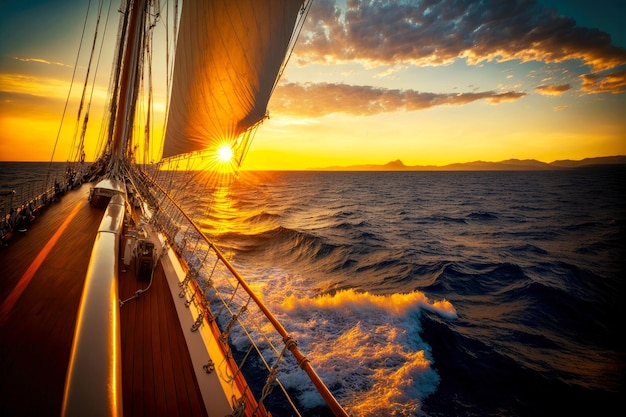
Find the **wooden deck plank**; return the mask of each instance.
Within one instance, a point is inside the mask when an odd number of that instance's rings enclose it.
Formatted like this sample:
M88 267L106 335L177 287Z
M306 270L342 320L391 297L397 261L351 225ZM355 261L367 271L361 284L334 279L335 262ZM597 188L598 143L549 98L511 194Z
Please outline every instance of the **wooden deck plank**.
M183 329L179 326L175 326L176 323L170 322L169 331L170 335L180 333L180 337L171 338L170 345L172 356L171 366L175 379L185 381L194 381L196 377L190 378L188 373L192 370L191 360L187 352L187 348L182 331L191 331L188 329ZM191 403L194 397L193 395L196 391L188 385L182 386L178 386L176 391L178 400L178 415L183 416L188 415L192 415L192 407ZM167 315L175 315L176 313L174 304L171 302L167 304ZM170 292L164 275L160 283L163 288L163 293ZM186 368L190 371L185 372ZM178 329L181 329L179 333Z
M163 355L162 344L163 336L161 333L161 326L158 324L165 320L163 313L164 309L159 304L159 291L150 298L150 304L149 308L151 317L154 318L150 321L151 327L151 346L153 347L152 356L152 362L151 367L153 371L155 405L157 410L167 410L167 405L165 396L166 388L166 382L163 373ZM160 288L156 285L155 290Z
M179 402L176 390L165 390L167 414L173 417L182 416L179 412ZM163 342L162 346L163 354L173 358L173 350L171 345L175 339L174 334L175 332L170 329L170 326L163 326L162 338ZM174 365L173 361L166 362L162 361L164 379L168 384L172 384L175 379ZM165 291L159 291L157 300L158 300L159 305L164 306L163 310L167 310L168 300L170 294Z
M185 381L195 381L195 376L192 365L190 356L187 353L187 346L183 336L179 342L180 346L181 358L182 369L185 375ZM198 389L188 385L187 391L191 415L199 415L204 408L201 395ZM172 313L175 313L175 308L172 303ZM185 329L185 331L191 331L191 329Z
M137 298L127 302L121 309L120 314L121 322L125 324L122 330L122 342L126 345L131 339L135 346L132 350L132 359L128 359L130 355L129 351L124 352L122 367L125 415L142 416L207 416L199 390L180 324L178 320L170 291L162 269L159 264L156 269L150 289ZM124 293L120 290L121 297L131 297L138 288L145 288L149 281L137 281L132 277L124 278ZM136 366L138 362L144 363L141 368Z
M185 356L182 349L186 349L186 345L183 335L183 339L173 338L171 342L172 356L174 359L172 362L173 370L176 378L179 379L185 380L187 376L184 371L184 367L182 365L184 362ZM183 416L186 415L191 415L190 396L187 388L182 386L177 388L177 394L179 401L179 414ZM175 306L173 304L168 306L172 311L175 314ZM171 328L172 332L176 330L175 328ZM190 331L190 329L184 329L184 331Z
M138 298L138 306L141 306L142 314L142 323L139 328L142 333L142 343L139 348L143 350L141 353L143 361L143 382L144 416L156 416L156 409L155 386L153 367L153 347L151 333L151 322L159 318L151 315L150 306L150 301L153 297L148 295L154 295L154 293L151 294L145 293L145 296Z
M134 361L134 352L133 348L134 344L135 326L136 321L133 319L136 313L136 304L134 299L130 299L120 308L120 323L121 331L123 379L122 389L123 395L123 406L125 410L134 409L134 402L137 400L132 388L135 386L134 375L134 367L140 365ZM122 270L119 281L119 292L121 300L126 300L133 296L136 289L136 280L132 273L133 264L127 266L122 266Z
M144 308L143 306L145 298L149 293L145 293L142 297L138 298L134 301L136 308L136 312L134 317L135 323L135 330L132 336L133 343L132 344L133 357L132 362L134 366L132 376L133 384L132 388L133 406L131 415L136 416L143 416L145 411L144 405L145 401L144 395L144 391L151 388L146 386L143 370L145 365L144 354L145 352L144 347L143 328L142 324L144 321ZM126 364L122 364L123 368Z
M26 234L16 231L6 247L0 248L0 263L2 270L2 278L0 282L0 300L4 300L13 289L32 261L54 234L59 226L72 210L77 202L85 200L88 194L89 185L85 184L79 189L69 192L59 201L51 204L37 213L36 220L28 226Z
M15 301L0 329L0 415L16 416L56 416L60 415L66 370L68 365L77 312L92 245L103 213L84 204L80 210L48 254L24 290ZM89 188L87 184L77 190L67 193L62 199L38 213L37 218L23 235L19 234L0 250L0 264L2 268L2 278L0 282L0 293L5 302L34 260L76 205L85 200Z

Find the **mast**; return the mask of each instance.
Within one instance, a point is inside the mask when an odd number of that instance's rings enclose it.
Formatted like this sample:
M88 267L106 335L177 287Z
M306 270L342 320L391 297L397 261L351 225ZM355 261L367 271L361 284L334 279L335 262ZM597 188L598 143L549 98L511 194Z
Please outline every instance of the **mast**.
M135 106L138 90L140 67L140 60L142 49L144 30L143 19L146 10L147 0L128 0L125 13L129 13L127 27L127 37L124 47L123 58L121 64L122 69L117 84L119 88L119 94L117 102L117 111L113 113L114 121L114 127L110 137L112 159L119 161L123 159L127 141L132 130L135 113Z

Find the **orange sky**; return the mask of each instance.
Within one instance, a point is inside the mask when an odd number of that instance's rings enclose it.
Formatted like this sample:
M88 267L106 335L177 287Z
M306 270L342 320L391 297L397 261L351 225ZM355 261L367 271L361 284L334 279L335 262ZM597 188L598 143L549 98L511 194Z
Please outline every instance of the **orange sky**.
M419 4L403 5L393 2L373 10L368 1L361 1L358 11L328 0L315 0L290 63L269 105L270 118L257 130L243 169L303 169L338 165L381 164L400 158L406 165L441 165L478 160L533 159L546 161L626 154L626 55L623 27L615 23L620 7L606 8L606 20L587 10L578 10L577 21L558 13L574 15L577 11L569 2L539 1L537 5L480 9L482 3L469 2L456 10L442 4L426 9ZM0 15L3 41L0 50L0 160L49 160L54 148L55 160L66 161L76 126L76 105L70 106L66 113L66 126L55 149L55 142L71 80L86 3L73 1L59 5L51 1L40 1L0 5ZM98 121L104 107L112 51L108 48L102 56L90 117L86 148L88 159L93 159L100 130ZM79 98L86 64L78 62L79 83L71 90L75 99ZM157 120L165 107L164 92L156 89ZM118 13L113 5L108 30L112 34L117 28ZM555 14L543 6L557 7Z

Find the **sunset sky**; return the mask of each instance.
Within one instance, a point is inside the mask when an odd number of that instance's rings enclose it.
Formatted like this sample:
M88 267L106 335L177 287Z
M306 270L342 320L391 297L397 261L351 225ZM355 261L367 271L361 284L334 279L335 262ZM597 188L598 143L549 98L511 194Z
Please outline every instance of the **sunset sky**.
M291 60L269 104L270 118L259 128L243 166L247 169L303 169L338 165L383 164L400 158L406 165L442 165L457 162L536 159L544 162L626 154L626 35L623 23L626 7L625 0L450 1L345 1L315 0ZM2 0L0 8L0 161L50 160L74 66L88 1ZM104 103L112 48L103 52L93 100L92 130L88 134L87 159L93 159L99 127L95 116ZM55 151L55 160L67 160L77 111L68 108L69 134L63 133ZM114 36L118 22L117 1L112 6L107 31ZM164 109L164 95L156 91L155 98ZM85 72L73 92L79 96ZM79 62L78 73L87 66Z

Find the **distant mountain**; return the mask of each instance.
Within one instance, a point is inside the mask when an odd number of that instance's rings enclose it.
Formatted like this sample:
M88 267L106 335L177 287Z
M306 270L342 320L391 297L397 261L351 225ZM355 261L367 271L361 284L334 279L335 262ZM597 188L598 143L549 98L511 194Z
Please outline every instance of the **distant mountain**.
M586 166L605 165L621 165L626 163L626 156L610 156L606 157L587 158L580 161L562 160L552 162L551 165L556 167L567 168L573 168Z
M505 161L495 162L476 161L465 163L456 163L443 166L435 166L431 165L425 166L407 166L399 159L382 165L368 164L364 165L338 166L319 168L316 170L333 171L434 171L506 171L539 170L553 170L608 165L626 165L626 156L609 156L607 157L587 158L579 161L567 160L561 160L550 163L546 163L531 159L527 160L510 159Z
M447 165L440 168L442 170L496 170L505 171L520 170L546 170L559 169L549 164L534 160L523 160L511 159L498 162L486 162L480 161L465 163L459 163Z

